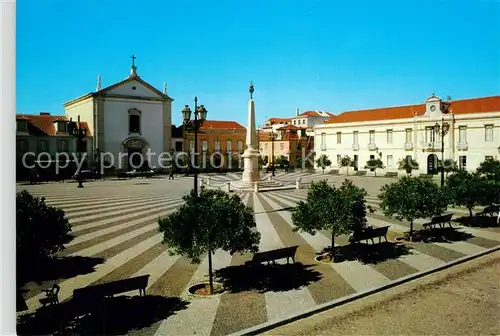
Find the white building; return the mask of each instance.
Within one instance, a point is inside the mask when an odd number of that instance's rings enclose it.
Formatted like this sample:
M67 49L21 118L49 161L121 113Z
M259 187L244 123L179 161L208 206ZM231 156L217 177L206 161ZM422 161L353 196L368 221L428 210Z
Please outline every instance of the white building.
M299 109L297 109L296 116L290 119L290 123L294 126L301 128L305 128L307 136L314 136L314 128L315 126L324 124L324 122L330 119L336 115L328 112L315 110L316 111L306 111L299 114Z
M91 160L97 157L96 153L107 153L101 155L104 161L113 162L115 168L130 169L132 164L136 167L141 165L141 155L132 155L137 152L146 154L150 148L151 155L149 165L158 166L159 153L170 152L172 148L171 137L171 106L173 99L166 94L166 85L162 92L140 78L132 56L133 60L129 76L125 80L102 89L99 77L96 92L92 92L72 100L64 104L66 116L76 121L79 115L82 120L86 121L93 135Z
M340 169L339 161L341 157L348 156L355 161L356 168L363 171L367 161L372 158L381 158L385 167L385 171L398 172L398 161L409 156L418 162L419 170L414 171L414 175L436 173L437 159L441 160L441 133L436 131L436 124L448 123L450 128L444 139L444 159L454 159L461 169L475 170L486 157L500 158L500 96L485 97L447 102L433 95L424 102L424 104L345 112L335 116L324 124L315 127L315 150L317 158L325 153L332 162L332 169ZM399 170L400 175L405 173Z

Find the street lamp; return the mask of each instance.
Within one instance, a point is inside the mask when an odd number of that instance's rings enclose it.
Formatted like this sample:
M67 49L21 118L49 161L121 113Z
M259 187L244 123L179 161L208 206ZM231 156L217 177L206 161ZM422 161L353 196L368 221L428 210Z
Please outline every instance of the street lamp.
M78 115L77 120L77 122L72 121L71 117L68 126L68 133L76 138L77 150L79 157L80 162L82 162L83 140L86 136L86 129L81 127L80 119L80 115ZM78 180L78 188L83 188L83 177L81 174L81 172L77 171L77 175L76 176Z
M193 157L194 161L192 165L194 172L194 195L197 196L198 194L198 182L197 159L197 150L198 134L199 130L203 124L206 119L207 110L205 109L204 105L198 106L198 99L196 96L194 99L194 118L195 119L191 120L191 110L187 104L182 111L183 118L185 130L194 132L194 150Z
M276 137L273 129L271 129L269 136L270 141L271 139L272 146L271 150L272 166L272 176L275 177L275 170L274 153L274 142Z
M450 126L446 121L445 123L444 118L443 117L441 121L441 125L437 122L434 127L435 131L441 138L441 187L444 187L444 138L448 132L450 128Z

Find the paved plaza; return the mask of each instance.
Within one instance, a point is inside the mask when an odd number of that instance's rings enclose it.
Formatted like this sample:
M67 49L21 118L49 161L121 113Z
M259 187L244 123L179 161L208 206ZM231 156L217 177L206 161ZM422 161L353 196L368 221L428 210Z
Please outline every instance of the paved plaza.
M192 177L179 177L171 181L166 178L112 180L88 182L83 189L77 189L74 183L51 183L35 185L19 185L18 190L25 189L37 196L44 196L48 204L63 209L73 227L72 233L75 237L59 255L64 256L86 257L102 261L87 273L47 281L41 284L28 283L24 295L28 307L33 310L39 307L38 299L42 297L41 289L49 287L55 282L61 287L59 297L61 301L70 299L74 288L146 274L150 275L147 291L148 295L178 298L186 302L185 307L133 331L143 335L225 335L266 322L286 317L329 301L385 284L395 279L421 271L434 268L444 263L500 245L500 230L496 228L472 228L454 225L459 228L452 237L440 241L407 243L390 242L371 247L372 253L361 255L348 246L348 236L340 236L335 240L339 250L339 261L333 264L319 263L314 260L316 254L331 245L331 233L323 230L314 235L293 231L290 208L299 201L306 199L307 189L274 191L258 193L239 192L244 203L254 208L257 227L262 236L259 248L263 251L288 246L299 245L296 258L297 265L279 265L261 274L249 274L243 265L252 256L217 251L212 259L218 280L228 288L224 294L207 298L193 298L186 294L189 285L207 279L207 257L198 265L183 257L170 255L162 241L162 235L158 230L158 218L174 211L183 203L182 196L192 188ZM375 211L366 213L369 225L378 226L390 225L389 240L409 230L409 223L384 217L378 206L380 202L375 195L381 186L394 180L376 177L350 177L358 185L365 188L368 193L367 202ZM293 173L286 174L279 172L275 179L291 186L300 175L305 183L327 177L330 182L338 184L346 177L325 174ZM239 174L210 176L215 185L238 179ZM468 215L468 210L463 208L449 208L456 218ZM420 230L424 221L416 221L415 228Z

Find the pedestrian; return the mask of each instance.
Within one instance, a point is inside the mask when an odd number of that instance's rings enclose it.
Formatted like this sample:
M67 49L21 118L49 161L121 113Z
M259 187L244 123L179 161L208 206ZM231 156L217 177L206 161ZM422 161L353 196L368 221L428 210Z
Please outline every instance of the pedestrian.
M174 169L173 166L170 170L169 175L169 181L170 179L174 180Z

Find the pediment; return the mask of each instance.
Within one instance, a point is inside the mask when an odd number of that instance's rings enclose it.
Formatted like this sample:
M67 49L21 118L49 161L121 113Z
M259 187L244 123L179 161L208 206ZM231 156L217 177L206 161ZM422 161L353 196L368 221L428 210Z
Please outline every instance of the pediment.
M129 81L123 82L115 87L110 89L105 92L105 95L115 95L134 96L150 98L157 98L159 99L164 98L157 92L155 92L145 85L136 80Z

